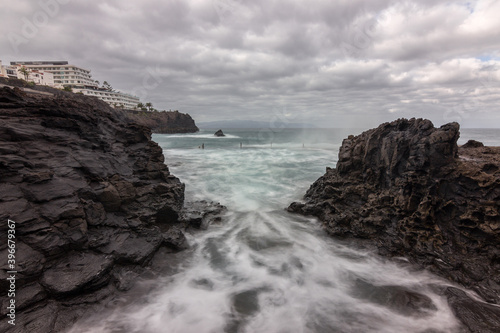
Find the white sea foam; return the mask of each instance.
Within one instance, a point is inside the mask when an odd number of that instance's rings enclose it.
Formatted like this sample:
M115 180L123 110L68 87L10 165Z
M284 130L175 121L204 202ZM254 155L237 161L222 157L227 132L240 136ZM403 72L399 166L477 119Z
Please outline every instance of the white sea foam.
M164 135L168 138L185 138L206 139L217 139L217 140L241 138L239 136L235 135L227 134L226 133L224 137L218 137L213 134L203 133L193 133L195 134L189 133L185 133L187 134L166 134Z
M206 231L189 238L193 250L177 274L155 280L153 290L125 306L105 313L100 317L80 321L70 332L95 332L99 333L134 332L148 333L165 332L178 333L195 332L381 332L387 333L456 332L457 323L444 298L435 293L433 286L446 282L428 273L413 270L379 258L370 251L353 248L324 235L317 220L287 213L284 209L289 203L300 198L311 183L324 172L325 166L335 166L336 156L331 147L322 150L252 149L224 148L223 144L210 150L191 150L183 148L185 137L177 137L178 142L167 143L173 136L156 137L163 147L171 171L186 184L186 200L205 199L218 201L228 206L228 212L221 224L212 226ZM387 300L403 290L421 295L430 305L417 311L399 308Z

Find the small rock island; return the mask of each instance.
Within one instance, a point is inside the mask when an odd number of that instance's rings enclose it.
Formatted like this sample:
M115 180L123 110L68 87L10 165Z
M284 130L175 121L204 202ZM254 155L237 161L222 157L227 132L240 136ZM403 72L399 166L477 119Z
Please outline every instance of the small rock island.
M220 137L224 137L225 135L221 129L220 129L216 132L215 132L214 136Z

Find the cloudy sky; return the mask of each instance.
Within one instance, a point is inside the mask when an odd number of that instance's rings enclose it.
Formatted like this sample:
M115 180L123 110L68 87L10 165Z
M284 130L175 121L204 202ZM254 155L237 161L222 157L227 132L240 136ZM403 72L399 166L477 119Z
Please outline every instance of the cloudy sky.
M386 0L135 0L86 1L81 0L17 0L2 2L0 13L0 59L5 63L23 60L68 60L72 64L90 69L95 79L108 82L116 89L135 94L159 109L186 111L198 122L235 119L313 123L322 127L373 127L382 122L404 117L427 117L437 125L457 120L465 127L500 127L500 0L459 1L421 0L392 1Z

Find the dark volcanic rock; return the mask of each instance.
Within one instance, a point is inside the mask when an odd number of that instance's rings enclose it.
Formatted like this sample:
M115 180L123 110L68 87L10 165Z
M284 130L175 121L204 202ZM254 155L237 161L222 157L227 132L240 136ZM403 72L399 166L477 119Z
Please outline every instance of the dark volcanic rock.
M95 289L107 283L110 277L109 275L113 262L110 257L103 255L98 255L90 253L75 253L65 257L54 266L49 268L45 271L41 280L42 286L50 293L56 296L67 294L75 293L84 288L87 290L91 289Z
M468 142L460 147L465 148L475 148L484 147L484 144L481 142L474 140L473 140L466 141Z
M183 250L189 248L189 245L185 236L179 228L171 228L166 232L162 235L163 241L167 246L174 250Z
M220 203L203 201L191 202L183 209L181 217L181 221L185 223L189 227L193 227L199 229L206 229L210 224L220 222L222 214L226 212L226 207L221 205Z
M225 136L222 130L220 129L217 131L216 131L214 135L218 137L223 137Z
M16 282L17 316L16 326L7 324L5 315L0 322L0 332L50 332L62 330L84 314L84 309L120 290L129 289L134 280L122 277L137 276L137 270L146 265L159 249L166 246L164 230L176 225L178 231L169 237L176 239L179 249L185 248L182 243L187 222L183 220L184 186L177 178L169 173L160 147L151 140L151 130L128 119L122 111L113 109L98 99L41 87L32 88L44 93L1 87L0 92L0 218L0 234L6 236L8 219L15 220L17 278ZM7 268L3 266L0 270L0 302L3 306L7 299ZM7 244L3 240L0 244L0 256L7 258ZM0 80L0 83L20 83L15 80ZM210 209L199 214L210 214Z
M352 293L356 297L368 300L371 302L390 308L397 312L407 316L425 316L430 314L437 309L436 307L430 298L424 295L400 286L393 286L389 285L385 286L376 286L360 279L356 279Z
M334 236L364 239L376 245L383 256L405 256L415 263L475 291L489 302L500 304L500 173L498 169L500 158L500 148L485 147L458 149L459 125L454 122L435 129L430 121L421 119L401 119L344 140L339 152L339 160L335 169L327 168L326 174L317 180L306 193L303 203L295 202L290 205L289 211L316 216L322 221L327 232Z
M153 111L155 112L147 111L125 111L128 117L139 124L149 127L155 133L163 133L167 134L182 133L191 133L198 132L199 130L194 121L189 114L181 113L177 111Z
M471 298L464 292L456 288L450 287L445 290L445 294L452 309L456 316L460 318L471 332L486 333L495 333L499 331L500 325L500 312L497 306L480 302Z
M222 220L222 216L226 211L226 207L214 202L203 201L189 202L183 209L179 218L179 223L172 225L163 225L161 229L165 231L162 235L164 244L171 249L177 251L189 248L189 245L185 236L182 230L191 228L198 229L207 229L211 224L220 222Z

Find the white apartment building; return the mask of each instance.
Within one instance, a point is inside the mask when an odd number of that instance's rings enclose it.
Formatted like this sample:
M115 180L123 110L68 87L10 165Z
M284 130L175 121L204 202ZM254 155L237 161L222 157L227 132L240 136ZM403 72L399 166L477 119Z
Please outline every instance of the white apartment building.
M53 73L54 87L61 88L68 86L75 88L98 87L97 83L91 77L90 70L89 70L69 64L68 61L18 61L14 62L11 62L11 66L16 66L20 67L23 66L32 71L48 72Z
M0 77L14 78L18 78L17 66L6 66L2 65L1 59L0 61Z
M48 72L41 71L35 70L33 70L29 72L28 78L27 82L33 82L38 85L44 85L52 87L54 87L54 77L52 73ZM18 76L17 77L21 79L24 79L24 75L22 73L18 72Z
M0 60L0 76L11 77L25 79L24 75L18 70L23 67L29 70L29 75L28 80L37 84L47 85L61 89L65 87L71 87L73 92L96 97L106 102L113 107L118 108L135 109L140 101L138 97L118 91L112 91L101 88L99 88L97 82L93 80L89 70L74 65L70 65L68 61L19 61L11 62L9 66L2 66Z
M29 70L27 81L32 82L38 85L44 85L54 87L54 78L53 73L44 71L36 70ZM0 60L0 77L15 78L22 79L26 79L25 75L19 71L23 66L3 66Z
M113 91L102 89L89 89L87 88L83 89L77 88L73 88L73 92L77 93L81 93L88 96L93 96L98 98L106 102L113 107L117 108L132 109L136 108L140 101L138 97L132 95L117 91Z

